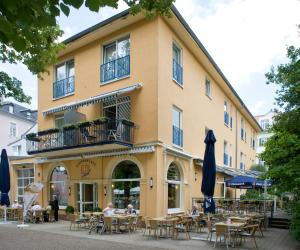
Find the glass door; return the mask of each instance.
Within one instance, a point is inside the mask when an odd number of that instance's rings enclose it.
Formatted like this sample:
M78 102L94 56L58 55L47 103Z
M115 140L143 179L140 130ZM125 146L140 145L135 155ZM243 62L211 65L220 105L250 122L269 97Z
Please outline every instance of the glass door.
M85 183L81 182L76 184L77 196L77 208L80 213L82 213L88 211L93 211L94 208L98 207L98 201L97 188L97 184L95 183Z

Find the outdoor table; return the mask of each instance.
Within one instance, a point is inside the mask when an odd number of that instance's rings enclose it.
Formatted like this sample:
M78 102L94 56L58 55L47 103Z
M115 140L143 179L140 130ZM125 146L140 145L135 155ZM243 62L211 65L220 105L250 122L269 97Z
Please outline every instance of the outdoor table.
M249 217L243 217L233 216L229 216L231 217L227 217L231 220L239 221L243 222L247 222L251 220L253 218Z
M240 229L244 226L245 226L246 223L240 222L233 222L229 223L225 222L218 222L214 224L215 226L218 225L227 226L229 230L227 231L235 232L235 235L234 235L232 244L234 248L236 242L236 238L237 234L236 236L237 231L236 230ZM231 235L229 233L229 241Z
M163 217L159 217L155 218L150 219L152 220L158 221L158 224L159 222L161 228L165 228L166 232L166 233L165 237L169 237L170 235L170 229L169 231L169 235L168 233L168 229L167 231L168 224L172 226L171 227L175 228L174 227L176 223L177 221L178 223L178 218L173 217L169 218ZM162 237L162 232L160 232L160 237ZM174 237L174 231L173 229L173 233L172 237Z

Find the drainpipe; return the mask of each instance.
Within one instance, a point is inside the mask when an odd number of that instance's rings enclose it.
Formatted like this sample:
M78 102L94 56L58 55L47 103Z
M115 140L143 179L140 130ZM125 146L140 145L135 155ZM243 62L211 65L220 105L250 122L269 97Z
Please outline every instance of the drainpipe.
M238 159L238 122L237 111L237 107L236 109L236 131L235 142L236 146L235 149L236 147L235 158L235 167L237 170L238 165L238 161L237 163Z

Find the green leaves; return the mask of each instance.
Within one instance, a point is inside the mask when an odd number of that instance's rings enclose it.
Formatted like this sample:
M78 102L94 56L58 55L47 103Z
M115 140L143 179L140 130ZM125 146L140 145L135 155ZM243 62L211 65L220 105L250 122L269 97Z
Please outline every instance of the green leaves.
M63 12L66 16L69 16L70 10L68 6L63 3L60 3L60 7Z
M293 194L292 210L293 216L291 229L292 229L295 237L300 241L300 153L300 69L300 48L296 48L293 46L287 47L287 56L290 62L277 66L276 68L272 67L270 72L266 74L267 81L268 84L272 83L279 86L276 99L278 106L282 108L282 111L276 114L271 131L273 134L269 140L267 141L265 151L259 156L264 160L268 167L267 175L274 181L274 187L280 196L281 193L289 192Z
M0 96L8 97L12 97L16 100L20 102L30 103L31 99L31 97L26 96L23 91L21 82L17 79L13 77L10 77L7 73L0 71Z

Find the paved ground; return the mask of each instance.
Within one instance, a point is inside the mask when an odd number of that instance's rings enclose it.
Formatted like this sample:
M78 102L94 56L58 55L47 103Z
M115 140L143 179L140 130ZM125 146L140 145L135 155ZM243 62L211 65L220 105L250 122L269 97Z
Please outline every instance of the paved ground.
M156 240L142 235L141 233L129 234L97 235L96 234L88 235L87 231L83 229L78 231L70 231L68 222L59 222L57 223L49 223L32 225L28 228L24 229L17 229L16 224L6 225L0 225L0 249L11 250L16 250L20 249L25 250L36 250L41 249L50 250L73 249L71 250L84 249L96 249L100 250L105 249L127 249L131 250L140 249L147 250L158 249L187 250L197 250L201 249L206 250L213 250L213 244L205 241L207 233L195 234L191 236L198 239L191 240L185 240L182 234L181 239L177 240L169 239L160 239ZM259 249L274 250L300 250L300 244L292 240L287 230L273 229L269 229L264 233L266 237L257 237ZM235 249L253 249L251 242L246 242L242 248ZM226 249L223 245L216 249Z

